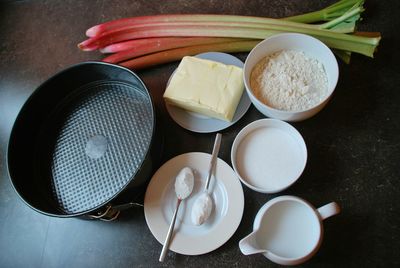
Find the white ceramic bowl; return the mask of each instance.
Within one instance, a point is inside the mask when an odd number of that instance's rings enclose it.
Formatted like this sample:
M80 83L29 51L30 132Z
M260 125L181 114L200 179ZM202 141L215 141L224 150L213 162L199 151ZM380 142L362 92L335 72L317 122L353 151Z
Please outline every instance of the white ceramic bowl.
M242 183L253 190L263 193L277 193L291 186L301 175L305 167L307 160L307 150L304 140L298 131L288 123L275 119L260 119L249 124L240 131L233 142L231 153L231 159L232 165L235 171Z
M252 49L247 58L244 65L244 83L248 94L255 107L263 114L268 117L288 121L299 121L304 120L313 116L321 110L328 102L337 84L339 74L337 61L331 50L323 43L317 39L308 35L293 33L285 33L283 34L278 34L266 39L258 44L256 47ZM317 60L322 63L328 78L328 94L325 99L313 107L305 110L297 111L286 111L277 109L270 107L259 100L255 97L250 86L250 75L255 65L263 58L270 54L277 52L283 50L293 50L302 51L308 56Z

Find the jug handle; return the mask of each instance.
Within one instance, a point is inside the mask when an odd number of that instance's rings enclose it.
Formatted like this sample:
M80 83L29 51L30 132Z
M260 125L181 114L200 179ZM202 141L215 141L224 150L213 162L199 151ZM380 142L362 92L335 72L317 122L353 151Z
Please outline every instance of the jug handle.
M339 205L335 202L331 202L317 209L318 212L322 220L324 220L339 213L340 213L340 209Z

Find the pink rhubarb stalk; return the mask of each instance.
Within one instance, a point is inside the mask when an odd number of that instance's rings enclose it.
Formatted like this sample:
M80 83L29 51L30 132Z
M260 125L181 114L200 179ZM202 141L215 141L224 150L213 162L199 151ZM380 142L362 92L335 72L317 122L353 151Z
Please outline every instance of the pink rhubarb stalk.
M255 41L245 41L229 42L216 44L212 44L192 46L168 50L155 53L147 55L123 62L119 63L119 65L132 69L137 70L146 68L154 66L160 64L166 63L178 60L185 56L194 55L205 52L212 51L216 51L229 53L242 52L247 52L251 50L259 41L259 40Z
M125 18L111 21L91 27L86 32L87 37L93 37L102 35L118 31L131 29L145 25L160 24L160 23L189 22L227 22L250 23L255 23L259 24L268 23L268 24L273 23L274 19L266 18L262 17L248 16L233 15L211 14L168 14L164 15L142 16L129 18Z
M199 21L221 21L232 22L269 23L269 19L267 18L251 16L231 15L213 14L168 14L164 15L155 15L125 18L106 22L92 27L85 32L88 37L94 37L113 30L134 27L137 25L164 22ZM320 10L299 15L283 18L283 20L307 23L314 23L320 21L329 21L340 17L349 11L360 7L361 9L364 2L364 0L341 0L333 4ZM322 28L326 28L326 25L317 25L314 27ZM363 10L359 10L360 14Z
M94 50L118 42L134 39L160 37L198 37L202 36L215 37L227 37L251 39L262 39L278 33L287 32L296 32L311 35L319 39L332 48L345 50L351 52L355 52L372 57L376 47L379 43L380 37L374 38L353 35L333 32L328 30L315 29L311 29L307 27L303 27L304 24L298 23L296 27L284 25L270 25L269 29L259 28L232 26L236 24L218 22L208 23L185 23L172 23L148 26L143 26L137 29L117 32L112 34L91 38L77 45L83 50Z
M199 45L212 44L223 43L237 41L246 41L248 40L237 38L223 38L201 37L194 37L190 38L160 38L142 39L138 39L141 41L148 40L148 42L142 42L139 44L131 44L117 43L121 45L119 48L123 49L125 44L126 49L117 53L115 53L103 59L103 62L116 63L148 54L170 49Z
M79 48L85 51L95 50L113 43L134 39L158 37L179 37L201 36L224 37L252 38L245 36L245 31L250 30L254 32L253 36L259 29L260 33L264 30L269 31L273 30L278 31L288 31L289 29L301 31L305 29L316 29L311 25L291 22L274 19L267 19L272 22L267 25L258 23L214 21L191 21L150 23L137 25L133 28L125 28L123 27L105 32L100 35L92 37L78 44ZM226 33L218 33L222 31ZM259 34L261 39L262 35Z
M114 43L107 46L99 49L100 53L116 53L121 51L130 49L140 47L144 45L151 45L149 46L159 43L161 39L162 41L160 42L165 42L169 41L173 42L176 40L182 40L182 41L187 38L183 37L166 37L162 38L156 38L138 39L130 40L117 43Z

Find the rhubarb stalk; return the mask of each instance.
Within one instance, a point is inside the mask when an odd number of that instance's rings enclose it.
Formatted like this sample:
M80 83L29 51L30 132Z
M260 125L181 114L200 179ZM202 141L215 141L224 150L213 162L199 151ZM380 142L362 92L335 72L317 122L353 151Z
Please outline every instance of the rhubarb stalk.
M110 31L130 28L136 25L156 23L169 22L196 21L207 21L234 22L261 23L265 22L270 23L267 18L250 16L228 15L208 15L186 14L169 14L167 15L144 16L120 19L107 22L91 27L86 32L86 36L91 37L98 36ZM350 8L356 5L362 6L364 0L342 0L321 10L304 14L284 18L284 20L305 23L312 23L320 21L330 21L343 15Z
M141 26L140 29L119 32L113 35L103 36L92 38L79 44L79 47L84 50L94 50L108 45L115 42L119 42L132 39L159 37L170 37L174 36L189 37L197 36L220 37L231 37L251 39L264 39L275 34L285 32L296 32L311 35L319 39L329 46L329 47L358 53L372 57L377 45L379 44L380 37L366 37L332 32L328 30L314 29L310 29L297 22L297 27L287 26L285 24L279 25L272 25L267 29L244 27L240 27L235 24L220 22L207 23L191 22L183 22L181 23L169 23L156 26Z
M141 57L135 58L131 60L119 63L119 65L132 69L138 70L169 62L178 60L185 56L194 55L205 52L209 51L230 52L228 53L243 52L247 52L251 50L259 41L239 41L237 42L231 42L208 45L204 45L192 46L181 48L173 49L147 55Z
M163 37L166 35L158 36L152 36L143 34L148 28L150 30L167 28L176 27L188 27L195 26L213 29L215 27L224 27L258 29L262 30L298 32L308 34L314 30L321 29L328 29L343 33L354 31L355 23L359 18L359 14L364 10L362 6L363 0L343 0L327 8L340 16L336 16L330 15L334 18L322 25L311 25L303 23L292 22L291 20L298 20L300 17L290 17L283 20L258 17L227 15L211 15L203 14L181 15L165 15L147 16L117 20L95 26L88 30L89 35L92 37L78 45L82 50L89 51L98 49L109 44L123 41L131 39L155 37ZM220 37L236 37L240 38L243 36L226 36L224 35ZM209 36L204 33L199 36ZM244 38L258 38L256 37L248 37L244 36ZM137 36L132 34L137 32ZM143 36L139 36L141 32ZM177 36L183 36L178 34Z
M374 52L380 41L380 33L366 33L346 34L354 31L357 22L360 18L360 14L364 11L363 6L364 0L341 0L321 10L300 15L279 19L272 19L260 17L229 15L185 14L145 16L115 20L97 25L87 30L86 35L91 37L78 45L81 49L89 51L98 49L104 53L115 53L103 59L108 62L117 63L130 68L139 69L157 64L164 63L179 59L186 55L191 55L208 51L233 52L248 52L261 40L278 33L287 32L296 32L311 35L319 39L332 48L336 55L349 63L351 51L372 57ZM324 23L311 25L305 23L319 22L324 21Z
M123 49L122 51L113 54L103 59L103 62L116 63L144 55L161 51L171 49L190 46L210 44L225 43L235 41L247 41L246 39L232 38L221 38L199 37L187 38L159 38L143 39L139 39L140 41L144 41L148 40L148 42L142 42L139 44L133 43L119 43L120 45L119 49ZM109 51L114 49L111 47L107 47L103 49Z

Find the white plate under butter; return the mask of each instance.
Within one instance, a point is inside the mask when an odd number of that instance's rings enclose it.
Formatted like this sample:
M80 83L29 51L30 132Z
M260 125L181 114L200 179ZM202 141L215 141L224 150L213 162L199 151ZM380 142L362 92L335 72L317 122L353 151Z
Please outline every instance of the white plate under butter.
M210 133L222 130L232 125L238 121L247 111L251 104L251 101L245 89L238 105L234 116L232 122L229 122L205 116L184 110L175 106L167 104L166 105L167 110L171 117L177 124L186 129L194 132L201 133ZM202 59L206 59L211 60L225 64L230 65L234 65L243 68L244 64L241 60L229 54L218 52L209 52L203 53L194 56ZM167 87L169 83L174 73L173 73L169 79Z
M241 130L233 142L231 153L231 161L235 171L238 175L243 184L256 191L264 193L275 193L284 190L293 184L301 175L305 167L307 159L307 150L304 140L298 131L289 124L283 121L274 119L261 119L251 123Z
M170 250L181 254L190 255L198 255L207 253L216 249L225 243L234 233L238 227L242 218L244 206L244 198L242 186L237 176L231 167L221 159L216 162L215 173L211 180L209 185L215 205L212 213L209 219L203 225L197 226L192 223L191 216L191 209L198 196L203 193L209 164L211 158L211 154L196 152L179 155L171 159L161 166L153 176L147 188L144 203L144 209L146 221L150 230L156 239L162 244L166 236L176 203L176 197L174 191L174 187L175 177L183 167L189 167L194 170L195 182L192 194L182 203L177 216L174 234L170 246Z

